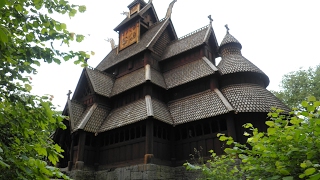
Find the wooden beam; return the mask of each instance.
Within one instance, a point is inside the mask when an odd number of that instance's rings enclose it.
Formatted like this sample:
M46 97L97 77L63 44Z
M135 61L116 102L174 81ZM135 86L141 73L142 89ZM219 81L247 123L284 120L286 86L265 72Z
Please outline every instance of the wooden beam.
M148 118L146 121L146 148L145 146L146 150L144 151L146 151L145 155L144 159L145 158L144 162L145 164L149 164L152 163L153 151L153 140L154 140L153 136L154 132L153 133L154 129L154 123L153 118Z

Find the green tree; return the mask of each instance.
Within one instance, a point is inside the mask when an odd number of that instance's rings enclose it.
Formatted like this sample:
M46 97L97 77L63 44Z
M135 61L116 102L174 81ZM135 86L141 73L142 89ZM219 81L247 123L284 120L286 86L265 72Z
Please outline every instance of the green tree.
M297 71L291 72L283 76L280 86L281 90L277 92L278 91L273 91L273 92L279 99L283 100L285 104L292 108L293 107L297 107L301 101L305 100L306 97L311 96L315 96L316 98L320 98L320 65L317 66L311 69L311 67L307 70L305 70L301 69Z
M0 0L0 112L0 179L49 179L49 177L62 177L68 180L68 177L62 174L58 169L51 166L56 164L63 150L49 138L50 132L59 127L64 128L61 117L52 111L53 107L49 97L45 96L41 97L30 94L31 86L30 78L27 74L36 74L36 68L43 62L49 63L54 62L59 64L61 60L65 60L74 59L76 64L86 65L84 59L90 56L83 51L75 52L69 50L61 51L54 48L55 41L69 45L71 41L75 40L80 43L85 36L69 32L66 28L66 24L60 22L50 17L52 13L69 15L70 17L74 16L77 12L84 12L86 8L83 6L73 5L64 0Z
M282 180L305 179L316 180L320 179L320 111L320 102L313 96L307 99L309 100L301 102L302 111L292 112L287 116L282 114L282 110L276 110L268 114L269 120L265 122L268 127L267 132L261 132L249 123L243 125L248 131L243 134L248 137L246 145L235 142L232 138L221 134L218 135L220 141L224 141L229 147L225 149L225 155L217 156L212 152L212 159L205 165L193 165L189 163L185 163L186 169L200 169L205 175L207 179L263 179ZM237 159L240 163L235 163ZM222 166L218 165L225 164Z

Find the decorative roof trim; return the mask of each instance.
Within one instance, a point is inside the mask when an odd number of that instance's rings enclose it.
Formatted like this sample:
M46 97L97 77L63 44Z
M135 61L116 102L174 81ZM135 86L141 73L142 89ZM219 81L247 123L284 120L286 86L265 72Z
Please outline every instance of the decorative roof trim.
M169 5L169 6L167 10L166 16L164 17L168 18L171 18L172 10L175 3L176 1L177 3L177 0L173 0Z
M205 26L200 28L194 31L183 36L177 39L180 40L181 40L192 35L205 29L209 27L209 25L207 25Z
M78 129L84 129L85 126L93 113L96 109L98 105L95 103L90 107L90 108L88 112L84 117L82 121L79 125Z
M145 80L147 81L151 81L151 69L149 64L148 63L145 67Z
M208 28L207 32L204 38L203 42L206 42L210 33L211 29L212 28ZM208 27L210 27L209 24Z
M221 100L225 106L228 110L228 111L232 112L230 111L234 111L234 110L230 103L229 102L224 96L219 89L215 88L214 90Z
M75 124L74 123L73 117L71 116L73 116L72 111L72 106L71 101L68 97L68 101L67 101L69 113L70 119L70 123L71 129L74 129Z
M153 111L152 100L150 95L146 95L145 98L146 103L147 115L149 117L153 117L154 115Z
M204 60L209 67L215 71L219 71L218 70L212 63L213 62L209 62L211 61L207 59L208 58L204 56L203 58L202 56L202 60Z
M150 41L146 46L146 48L148 48L154 40L162 30L162 29L166 24L168 22L169 18L165 20L165 21L159 29L155 34Z

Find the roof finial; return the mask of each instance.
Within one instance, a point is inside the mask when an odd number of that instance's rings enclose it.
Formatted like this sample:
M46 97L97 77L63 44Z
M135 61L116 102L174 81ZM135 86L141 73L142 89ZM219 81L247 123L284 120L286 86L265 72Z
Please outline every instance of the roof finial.
M148 3L148 4L152 3L152 0L149 0Z
M169 6L167 10L166 17L164 18L171 18L172 11L174 3L178 1L177 0L173 0L169 5Z
M210 24L212 24L213 20L210 14L208 17L210 21Z
M111 46L111 48L112 50L116 48L114 39L112 38L109 38L105 39L105 41L110 42Z
M130 13L128 12L123 11L123 12L119 14L124 15L126 15L128 19L130 17Z
M72 93L70 89L67 94L68 98L68 100L70 100L70 96Z
M229 30L227 23L225 26L227 30L228 35L229 33L230 28Z

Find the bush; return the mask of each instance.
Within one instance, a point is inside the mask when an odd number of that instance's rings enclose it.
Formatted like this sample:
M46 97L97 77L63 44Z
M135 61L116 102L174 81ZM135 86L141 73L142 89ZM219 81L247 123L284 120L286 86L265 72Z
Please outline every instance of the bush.
M268 127L267 132L261 132L251 124L249 123L243 125L248 131L243 134L248 137L246 144L241 144L233 141L232 137L228 137L223 134L218 134L219 140L225 142L229 147L224 150L224 155L218 156L212 151L211 159L204 165L196 165L188 163L184 164L188 170L192 170L196 169L201 170L207 179L270 179L275 180L280 179L284 180L303 179L315 180L320 179L320 124L319 110L320 102L314 97L309 97L308 100L301 103L303 110L295 110L288 115L283 115L283 110L275 109L268 114L269 120L265 122ZM241 162L237 166L236 159Z

